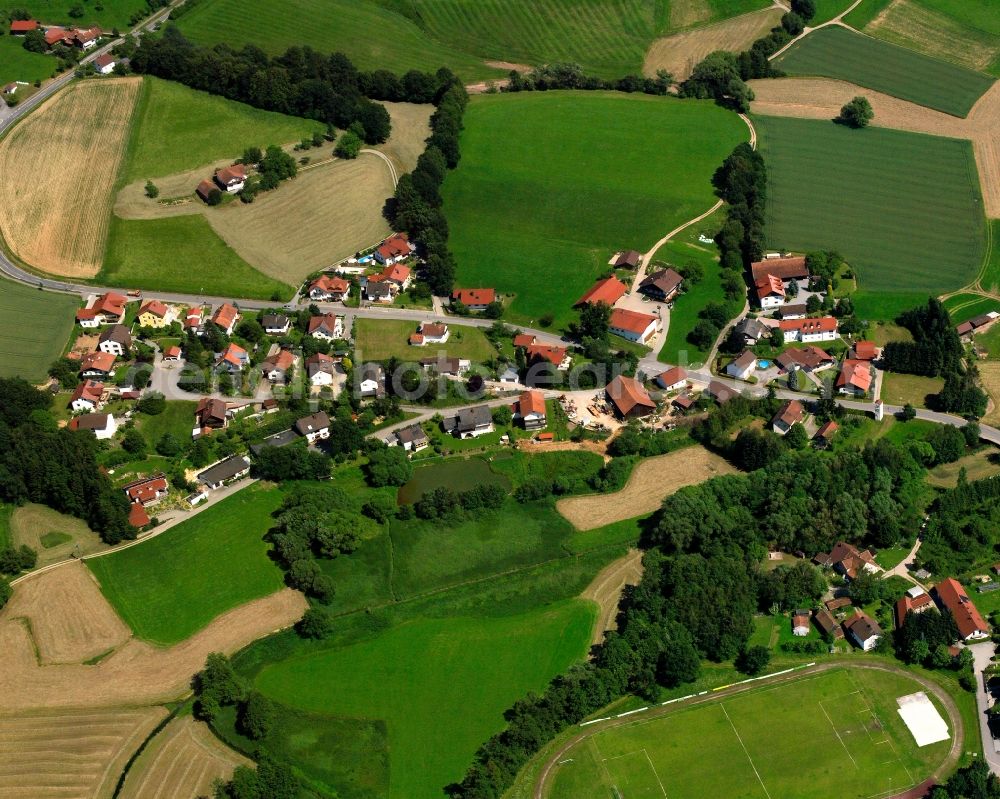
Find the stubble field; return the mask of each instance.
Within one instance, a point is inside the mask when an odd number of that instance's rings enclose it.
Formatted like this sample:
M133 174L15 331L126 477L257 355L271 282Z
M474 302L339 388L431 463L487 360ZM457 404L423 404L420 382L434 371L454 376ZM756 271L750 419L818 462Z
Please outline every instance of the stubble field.
M133 107L141 85L140 79L126 78L77 83L64 90L23 121L0 143L0 172L5 178L0 184L0 233L15 255L35 268L56 275L82 278L93 277L99 271L106 243L114 185L125 149Z

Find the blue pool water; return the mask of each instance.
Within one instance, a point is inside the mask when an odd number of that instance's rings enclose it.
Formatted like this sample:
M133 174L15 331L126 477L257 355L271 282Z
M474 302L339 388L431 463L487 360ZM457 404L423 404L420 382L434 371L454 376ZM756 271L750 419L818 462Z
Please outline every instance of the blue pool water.
M767 360L762 360L757 363L759 363L759 367L763 369L767 369L770 365L770 362Z

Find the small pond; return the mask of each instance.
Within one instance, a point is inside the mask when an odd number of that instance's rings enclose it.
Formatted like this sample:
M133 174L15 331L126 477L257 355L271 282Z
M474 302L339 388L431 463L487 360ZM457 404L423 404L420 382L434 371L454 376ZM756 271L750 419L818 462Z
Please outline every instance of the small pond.
M480 458L461 459L457 458L415 468L411 479L399 489L397 500L398 504L411 504L417 501L428 491L441 487L446 487L458 492L465 491L483 483L500 485L509 491L511 484L506 477L493 472L486 461Z

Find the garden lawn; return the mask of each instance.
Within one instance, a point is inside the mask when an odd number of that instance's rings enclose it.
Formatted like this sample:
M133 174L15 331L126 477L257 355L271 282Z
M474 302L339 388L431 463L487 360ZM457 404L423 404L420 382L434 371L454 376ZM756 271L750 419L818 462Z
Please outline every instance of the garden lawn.
M845 668L777 685L767 686L718 701L684 708L652 720L639 715L634 723L598 731L567 751L551 783L550 799L574 799L581 796L668 797L672 799L701 799L707 796L741 797L745 799L824 799L831 796L868 797L897 792L925 779L948 755L950 740L918 748L897 711L896 698L922 689L908 676L862 669ZM789 768L788 751L796 751L795 768Z
M408 342L409 336L416 332L419 322L402 320L386 320L358 318L355 323L355 348L359 359L380 361L393 357L409 362L416 362L428 357L436 357L443 352L448 356L469 359L475 364L481 364L496 357L497 351L485 336L482 329L449 322L449 340L444 344L433 344L422 347L411 346Z
M856 271L862 291L856 294L859 315L871 319L891 319L902 310L927 299L926 295L957 289L976 277L982 264L987 242L985 220L971 144L966 141L874 128L856 131L824 121L759 116L754 120L760 134L760 148L768 168L767 247L796 250L829 249L839 250ZM906 296L895 303L889 295Z
M926 395L939 393L944 384L943 378L885 372L881 393L881 399L888 405L898 405L911 404L915 407L927 407Z
M197 214L152 220L124 220L112 216L104 267L96 280L106 285L142 288L146 290L253 299L289 299L294 292L292 287L264 275L249 265L215 233L203 215Z
M46 371L50 363L62 354L74 325L75 310L81 305L77 297L42 291L13 281L1 280L0 290L0 377L22 377L33 383L40 383L46 379Z
M791 75L828 77L850 82L959 117L965 117L979 98L994 83L991 77L890 43L859 34L840 26L830 26L814 32L803 38L776 60L776 66Z
M130 149L123 182L160 177L186 171L220 159L240 157L246 148L256 146L262 149L271 144L282 145L299 140L325 128L320 122L263 110L218 96L192 89L182 84L146 76L134 119Z
M56 61L54 57L25 50L22 45L23 38L6 35L7 31L3 31L5 35L0 36L0 85L5 85L10 82L21 81L31 84L36 80L44 80L52 76L56 68ZM19 87L18 94L23 94L26 89L31 89L31 85Z
M695 284L684 283L684 292L675 299L669 314L667 336L657 360L675 365L692 366L702 364L709 353L711 346L704 348L697 347L687 340L688 335L700 320L699 313L710 303L726 303L721 281L721 266L715 256L701 249L678 242L669 242L657 252L656 259L675 264L682 259L696 260L702 265L704 272L702 280Z
M346 647L295 658L264 668L256 679L257 690L290 707L349 718L384 720L388 730L388 746L392 759L389 799L417 799L439 797L444 786L461 778L479 744L504 727L502 712L529 691L541 691L549 680L585 655L596 615L593 604L572 599L522 615L491 619L474 618L418 619L395 627L377 637Z
M516 295L505 316L513 323L529 323L551 313L558 327L576 317L571 307L606 269L610 256L627 247L645 251L666 232L711 207L715 199L710 181L713 172L736 144L747 139L747 128L737 116L709 102L613 93L557 92L474 96L465 114L461 165L446 178L442 193L450 230L450 244L458 263L456 284L462 286L488 286Z
M151 416L143 413L137 413L135 417L138 428L145 438L151 450L155 450L156 445L166 433L170 433L183 445L188 441L195 423L194 418L195 409L197 405L197 401L171 400L166 402L166 407L163 413Z
M282 497L280 490L253 485L210 507L150 541L86 562L100 583L103 593L138 637L159 645L171 645L186 639L223 613L245 603L281 590L283 583L282 571L268 556L269 545L262 540L271 525L270 515L280 504Z

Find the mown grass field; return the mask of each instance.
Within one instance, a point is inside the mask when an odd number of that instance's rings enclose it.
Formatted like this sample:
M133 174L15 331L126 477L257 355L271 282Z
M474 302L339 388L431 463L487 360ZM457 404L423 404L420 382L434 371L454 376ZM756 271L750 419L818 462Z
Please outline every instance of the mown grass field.
M926 396L933 394L937 394L944 385L944 380L940 378L886 372L884 376L881 397L886 404L897 405L911 404L915 407L927 407Z
M271 524L270 515L281 503L281 491L255 485L244 489L140 546L125 549L86 563L100 582L102 592L138 637L159 645L171 645L189 637L225 611L280 590L284 584L281 570L268 556L269 545L262 539Z
M847 81L960 117L966 116L974 104L994 81L989 76L886 42L858 34L839 26L831 26L808 35L776 60L776 65L791 75L823 76Z
M461 164L445 181L443 193L451 233L449 242L458 262L457 279L459 285L486 285L516 296L507 313L512 322L531 322L551 312L558 327L574 317L571 306L606 268L610 255L623 248L646 250L667 231L710 207L715 200L709 178L724 158L749 133L740 118L709 102L605 93L556 92L512 95L487 95L474 98L465 114Z
M263 110L190 88L182 84L146 76L135 114L127 163L124 169L123 182L160 177L184 171L225 158L237 159L248 147L296 142L326 128L318 122Z
M861 291L908 295L905 307L910 307L918 291L935 294L959 288L974 279L982 265L986 244L986 228L975 165L970 142L883 129L853 130L824 121L771 117L756 117L761 148L769 174L767 221L768 247L806 250L825 248L839 250L858 273Z
M640 73L646 51L654 39L673 31L714 22L769 6L767 0L622 0L610 4L601 0L481 0L474 3L455 0L332 0L317 7L302 0L280 3L275 0L255 3L252 15L237 0L209 0L178 19L181 30L193 40L205 43L224 41L237 45L250 41L271 52L281 51L293 44L308 44L321 51L342 50L362 69L386 68L401 73L413 68L432 71L445 64L466 80L504 76L506 63L534 65L556 62L579 62L589 73L609 77ZM376 30L393 30L392 37L371 36Z
M754 799L824 799L833 795L863 797L887 795L920 782L948 755L950 740L918 748L896 711L896 698L923 689L907 676L869 670L845 668L779 685L767 686L715 702L682 709L652 721L637 715L635 722L596 733L570 750L555 772L548 799L596 799L603 796L638 797L668 796L672 799L701 799L709 795Z
M976 316L993 311L1000 311L1000 300L995 299L972 293L958 293L944 300L942 304L949 313L951 320L954 324L960 324Z
M204 216L198 214L153 220L124 220L112 217L105 264L97 279L108 285L144 288L148 290L241 298L271 299L276 296L286 301L295 291L289 285L263 275L248 264L214 232ZM197 265L192 269L179 268L181 264Z
M48 365L62 354L74 325L74 314L80 303L77 297L42 291L13 281L4 280L0 285L0 317L3 321L0 331L0 377L19 376L36 383L45 381Z
M145 438L152 451L156 445L165 434L169 433L183 443L189 439L194 423L194 413L197 405L197 401L175 400L169 400L163 413L156 415L148 415L140 412L135 415L136 425Z
M988 258L984 266L983 272L979 278L983 289L995 293L1000 291L1000 220L987 220L990 228L990 239L991 245Z
M392 758L388 796L392 799L418 799L438 797L446 784L460 779L478 745L503 726L502 712L528 691L541 691L551 678L585 655L595 617L595 606L583 601L567 601L528 614L492 619L422 619L399 625L381 635L350 646L293 659L265 668L256 679L256 689L290 707L348 718L377 718L385 721Z
M383 360L394 357L411 363L429 357L435 357L442 351L448 356L469 359L474 363L483 363L495 357L497 352L480 328L449 323L449 341L442 345L437 344L420 347L408 345L408 337L416 332L419 322L413 321L358 318L355 323L355 347L360 359Z

